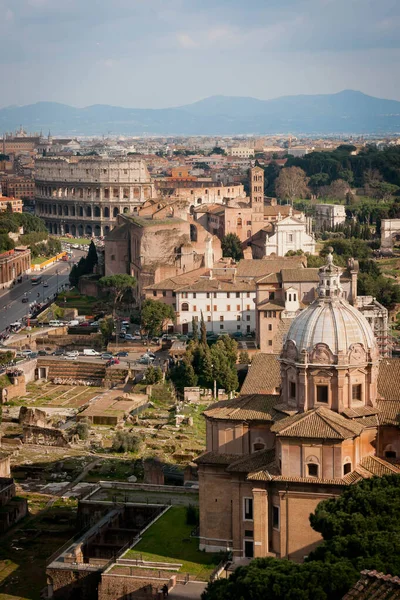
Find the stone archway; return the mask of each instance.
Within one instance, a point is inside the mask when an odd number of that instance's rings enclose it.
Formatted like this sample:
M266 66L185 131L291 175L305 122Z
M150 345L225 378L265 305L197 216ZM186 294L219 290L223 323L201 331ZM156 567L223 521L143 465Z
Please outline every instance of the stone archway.
M99 237L101 234L101 227L99 225L95 225L94 229L94 233L95 237Z
M80 224L78 227L78 236L81 237L83 236L84 230L83 225Z
M383 219L381 222L381 249L392 249L394 245L400 243L400 219Z
M76 236L76 227L77 226L73 225L71 227L71 234L74 236Z
M85 229L85 233L86 235L90 235L91 237L92 233L92 226L90 225L86 225Z

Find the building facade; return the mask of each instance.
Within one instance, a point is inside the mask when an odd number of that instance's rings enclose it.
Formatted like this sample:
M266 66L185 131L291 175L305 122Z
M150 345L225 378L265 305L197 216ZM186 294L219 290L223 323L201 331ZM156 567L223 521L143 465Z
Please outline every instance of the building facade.
M296 251L301 250L306 253L315 254L315 239L312 230L311 220L301 213L294 218L291 210L288 215L285 219L280 214L277 220L264 227L252 240L252 246L253 258L259 258L272 255L284 257L289 251Z
M205 412L207 449L196 461L199 467L200 515L200 548L206 551L231 550L234 558L272 556L302 560L320 543L320 535L310 527L309 516L321 500L340 495L348 486L368 477L400 473L399 467L389 461L400 450L400 435L393 437L392 400L388 409L378 391L379 353L371 327L361 313L344 299L340 279L342 270L334 265L330 254L326 265L319 270L318 297L292 321L280 358L280 380L271 387L281 393L254 393L210 406ZM270 375L254 371L251 366L249 374L262 388Z
M0 254L0 288L2 289L10 287L13 282L20 276L31 271L31 253L29 249L25 247L18 247L16 248Z
M105 235L115 226L117 214L132 214L137 212L140 206L154 195L154 189L145 162L137 159L106 159L90 157L72 157L70 158L44 158L36 160L36 214L44 219L50 233L57 234L71 234L75 236L89 235L100 236Z
M35 196L35 181L31 178L17 175L7 174L9 175L0 176L0 183L2 190L2 192L5 196L24 199L33 200Z
M23 203L21 199L13 197L5 197L0 194L0 212L5 212L9 210L14 213L17 212L22 213Z

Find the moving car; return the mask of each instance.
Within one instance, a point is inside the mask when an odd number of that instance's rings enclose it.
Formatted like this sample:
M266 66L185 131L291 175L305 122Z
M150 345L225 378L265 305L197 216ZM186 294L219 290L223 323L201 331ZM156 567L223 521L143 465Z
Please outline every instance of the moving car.
M83 351L83 355L86 356L100 356L100 353L97 351L93 349L84 349Z
M110 353L105 353L101 354L101 359L108 360L112 359L113 357L114 356Z
M79 354L79 352L77 351L69 351L66 353L66 357L69 358L78 358Z
M65 354L65 350L61 349L59 349L55 350L52 354L54 356L64 356Z
M22 303L27 303L29 302L29 298L27 296L23 296L22 301Z
M43 283L43 287L49 287L49 283L46 281L44 282Z
M126 351L119 351L121 352L117 352L115 356L118 357L128 357L129 353Z
M39 350L38 352L38 356L47 356L48 353L44 350Z
M109 360L108 360L106 364L106 367L109 367L116 364L120 364L120 360L117 358L113 358Z

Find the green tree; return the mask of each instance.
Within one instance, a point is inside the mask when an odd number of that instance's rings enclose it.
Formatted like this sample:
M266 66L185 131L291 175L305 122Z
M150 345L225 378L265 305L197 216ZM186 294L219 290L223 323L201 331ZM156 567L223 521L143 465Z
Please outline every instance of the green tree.
M170 369L169 375L175 386L178 392L183 393L184 387L192 387L197 385L198 379L193 367L187 360L182 360Z
M214 380L213 371L213 365L211 353L210 348L207 343L203 347L203 352L201 356L198 374L198 382L200 386L209 389L213 386L213 378Z
M216 146L211 150L210 155L216 154L221 155L226 155L226 153L224 149L218 146Z
M242 243L240 239L235 233L230 233L223 237L221 241L221 245L224 257L230 257L234 259L232 260L238 261L243 258Z
M86 269L88 273L93 273L94 268L98 263L98 259L97 250L93 240L92 240L89 246L88 255L87 253L86 262Z
M203 346L207 346L207 335L206 324L205 324L203 312L201 311L200 333L200 341Z
M141 317L141 325L145 332L151 337L161 335L168 322L175 322L175 313L172 307L159 301L150 299L146 299L142 304Z
M15 244L13 240L5 233L1 234L0 235L0 253L8 251L14 248Z
M251 360L248 352L242 350L239 354L239 364L250 364Z
M113 317L115 318L117 305L121 302L124 296L128 291L132 291L136 284L136 278L127 274L118 274L102 277L99 281L99 285L104 289L108 291L112 301L112 305Z
M232 392L237 390L239 383L237 373L235 366L232 362L232 356L233 352L232 349L227 349L227 347L223 340L219 340L211 347L210 351L213 368L213 379L216 380L218 389L225 389L226 392Z
M103 342L106 346L109 343L112 338L114 330L114 319L111 317L107 317L100 322L100 332L102 336Z
M194 317L192 319L192 336L193 341L197 342L199 338L198 324Z
M162 381L163 377L162 371L160 367L155 367L151 365L146 370L144 374L144 379L146 384L153 385L151 384L156 384Z
M87 440L89 437L90 426L87 420L83 420L85 421L80 421L76 424L75 428L75 432L81 440Z

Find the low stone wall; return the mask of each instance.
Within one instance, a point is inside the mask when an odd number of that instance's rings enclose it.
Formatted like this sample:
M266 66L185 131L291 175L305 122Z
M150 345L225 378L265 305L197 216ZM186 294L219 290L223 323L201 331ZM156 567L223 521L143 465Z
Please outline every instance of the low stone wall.
M26 376L22 375L14 378L12 378L14 382L7 386L0 389L0 394L1 402L4 403L9 401L17 397L22 396L26 394L26 384L25 377Z
M159 591L163 585L169 583L171 577L167 576L160 578L151 575L140 577L133 577L108 573L103 573L101 579L101 583L99 587L98 600L112 600L126 598L141 600L150 600L156 598L163 598Z
M98 588L101 578L101 571L95 571L75 570L71 567L70 569L65 569L47 568L46 572L49 597L55 600L75 600L78 598L81 600L98 600Z
M61 430L34 426L23 426L23 440L24 444L42 445L46 446L69 447L69 443L64 434Z

